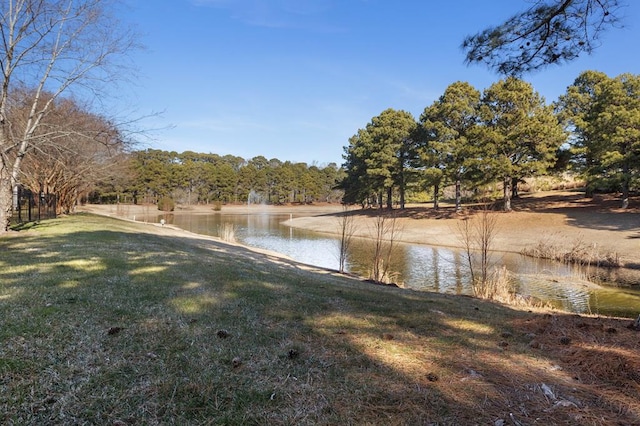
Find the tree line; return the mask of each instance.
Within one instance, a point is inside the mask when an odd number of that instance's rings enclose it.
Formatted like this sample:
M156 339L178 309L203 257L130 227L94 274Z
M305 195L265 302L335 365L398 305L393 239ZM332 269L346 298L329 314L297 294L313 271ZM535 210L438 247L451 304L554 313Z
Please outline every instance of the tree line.
M343 170L334 163L323 166L270 159L263 156L257 156L247 160L237 156L187 151L181 153L152 149L130 152L120 167L119 172L110 174L98 182L87 198L92 202L114 202L157 203L160 199L169 198L176 203L191 205L196 204L225 203L274 204L291 203L340 202L342 193L335 187L342 178Z
M517 195L518 183L525 178L568 170L585 178L588 195L596 190L621 192L622 207L627 207L630 191L640 188L640 75L625 74L612 78L601 72L587 71L582 73L556 102L548 105L529 83L512 76L498 81L482 92L465 82L456 82L447 87L443 95L431 105L426 107L418 120L406 111L387 109L352 136L344 150L346 176L340 186L345 192L344 202L392 206L395 200L403 208L407 192L431 188L436 209L443 186L455 186L455 206L460 210L462 188L475 191L485 185L497 181L501 183L504 210L511 211L511 198Z
M117 165L127 154L127 145L117 127L107 119L90 111L82 105L72 99L59 98L52 101L46 116L33 134L32 138L41 138L37 149L32 150L23 158L19 182L22 186L38 194L55 194L57 201L56 209L58 214L72 211L80 196L93 188L95 184L106 176L116 171ZM18 108L15 104L11 111L13 122L28 120L29 108ZM51 94L44 93L45 98ZM29 94L24 95L29 98Z

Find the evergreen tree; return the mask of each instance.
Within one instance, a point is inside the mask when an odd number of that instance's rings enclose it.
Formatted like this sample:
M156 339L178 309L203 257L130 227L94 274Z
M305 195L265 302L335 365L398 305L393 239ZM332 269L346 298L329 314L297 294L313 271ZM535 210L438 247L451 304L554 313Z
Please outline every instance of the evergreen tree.
M544 100L529 83L514 77L509 77L494 84L485 91L481 101L480 114L482 126L477 128L474 144L482 154L485 175L500 179L503 183L504 211L511 211L511 198L517 194L517 182L526 177L544 173L555 164L556 153L567 138L551 106L546 106Z
M416 135L417 123L411 114L405 111L398 111L391 109L387 109L371 120L364 129L359 130L358 134L350 139L350 145L347 149L345 166L347 170L348 176L344 182L345 192L363 201L365 194L377 193L378 204L382 205L385 194L387 208L392 208L392 197L394 188L398 188L401 208L404 208L406 187L410 178L411 171L409 167L416 155Z
M455 183L455 201L456 211L461 210L461 184L472 164L472 146L469 142L470 133L478 125L478 110L480 99L480 92L465 82L457 82L450 85L442 96L430 106L426 108L419 119L427 142L422 146L421 155L428 171L428 175L435 185L434 194L434 206L437 206L438 190L440 183ZM439 170L435 173L432 169Z
M628 207L630 190L637 182L640 171L640 76L631 74L623 74L615 78L610 78L603 73L591 71L586 71L580 75L558 102L558 107L574 134L573 142L588 183L588 196L595 187L620 190L623 208Z
M528 9L511 17L499 25L490 27L464 40L462 46L466 53L466 63L482 63L502 74L515 76L539 69L551 64L558 64L576 59L583 53L591 53L598 45L598 39L601 33L619 22L621 5L619 0L534 0Z

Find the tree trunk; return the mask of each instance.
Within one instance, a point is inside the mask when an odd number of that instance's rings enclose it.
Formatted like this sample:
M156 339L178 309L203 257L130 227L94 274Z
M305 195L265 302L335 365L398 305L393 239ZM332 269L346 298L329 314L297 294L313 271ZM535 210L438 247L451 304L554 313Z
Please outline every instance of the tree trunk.
M511 205L511 195L512 187L511 189L512 182L512 178L507 176L508 177L504 177L503 182L503 195L504 205L503 209L508 212L512 210Z
M519 198L518 187L519 178L512 178L512 189L511 187L512 197L510 198L514 199Z
M400 186L399 190L400 194L399 193L400 199L400 209L405 209L405 201L406 183L405 172L401 162L400 179Z
M392 188L390 187L388 188L387 189L387 208L392 211L393 207L392 192Z
M439 183L435 183L434 186L433 198L434 198L433 206L434 210L438 210L439 208L439 191L440 185Z
M462 208L461 207L461 182L459 176L456 180L455 185L455 208L456 212L460 212Z
M621 201L622 201L621 207L624 209L627 209L629 205L630 180L629 170L629 166L625 163L623 167L623 172L622 193Z
M629 205L629 189L630 188L627 187L623 188L622 199L621 209L627 209Z
M628 328L635 330L640 331L640 314L637 319L628 326Z
M0 164L0 234L8 232L11 217L13 209L13 189L11 183L11 179L8 170Z

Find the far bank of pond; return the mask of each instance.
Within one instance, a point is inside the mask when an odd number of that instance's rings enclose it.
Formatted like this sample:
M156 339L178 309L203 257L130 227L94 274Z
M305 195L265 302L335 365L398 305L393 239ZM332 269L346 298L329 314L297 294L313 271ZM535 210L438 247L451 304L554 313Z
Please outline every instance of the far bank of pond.
M617 269L578 268L558 263L528 258L515 253L494 253L492 261L497 268L503 266L515 276L517 290L520 294L532 296L551 303L558 308L572 312L634 317L640 312L640 271ZM247 245L281 253L301 262L330 269L338 269L339 242L336 236L287 226L283 223L305 213L288 214L251 212L247 213L232 213L216 212L200 213L181 212L174 214L150 214L136 219L157 222L161 220L191 232L219 237L224 226L233 226L237 242ZM393 280L406 288L455 294L471 294L470 278L464 255L460 250L419 244L398 244L392 260ZM347 271L367 278L371 262L371 240L356 237L347 257Z

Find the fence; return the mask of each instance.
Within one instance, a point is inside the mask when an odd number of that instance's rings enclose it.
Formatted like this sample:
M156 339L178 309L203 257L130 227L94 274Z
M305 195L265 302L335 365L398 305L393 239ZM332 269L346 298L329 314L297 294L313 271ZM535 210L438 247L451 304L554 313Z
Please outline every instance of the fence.
M20 187L14 188L13 201L13 207L12 222L19 224L53 218L57 217L56 216L57 198L55 194L46 194L42 192L37 194L27 189Z

